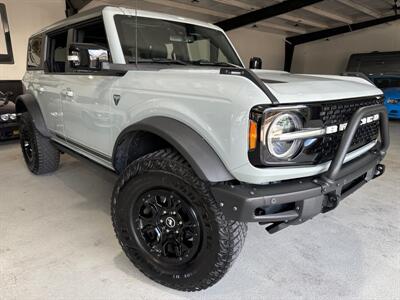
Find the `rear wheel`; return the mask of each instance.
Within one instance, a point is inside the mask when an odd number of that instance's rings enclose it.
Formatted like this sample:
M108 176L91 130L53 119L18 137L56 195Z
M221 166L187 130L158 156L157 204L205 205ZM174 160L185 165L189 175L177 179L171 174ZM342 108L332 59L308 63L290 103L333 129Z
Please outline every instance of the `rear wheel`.
M25 111L20 118L20 144L25 161L30 171L35 174L38 175L44 174L56 171L58 169L60 158L60 153L54 146L49 139L41 135L39 131L36 128L29 113Z
M162 150L146 156L132 163L125 171L119 180L114 191L112 203L112 218L117 237L124 251L129 258L145 275L158 282L171 288L187 291L194 291L207 288L220 280L228 270L240 251L244 242L247 226L243 223L226 220L215 200L210 193L208 184L200 180L181 156L172 150Z

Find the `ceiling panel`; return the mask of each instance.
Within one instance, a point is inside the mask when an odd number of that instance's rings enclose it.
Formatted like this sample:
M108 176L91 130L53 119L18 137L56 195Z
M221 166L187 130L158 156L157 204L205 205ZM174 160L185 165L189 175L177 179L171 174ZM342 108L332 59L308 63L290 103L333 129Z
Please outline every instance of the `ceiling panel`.
M263 21L245 27L256 30L267 31L287 36L292 35L320 30L363 21L376 17L394 14L392 7L395 1L389 0L324 0L324 1L298 10ZM93 2L97 4L106 4L133 7L137 4L139 9L149 10L193 18L213 23L246 13L250 11L277 4L286 0L136 0L94 0Z

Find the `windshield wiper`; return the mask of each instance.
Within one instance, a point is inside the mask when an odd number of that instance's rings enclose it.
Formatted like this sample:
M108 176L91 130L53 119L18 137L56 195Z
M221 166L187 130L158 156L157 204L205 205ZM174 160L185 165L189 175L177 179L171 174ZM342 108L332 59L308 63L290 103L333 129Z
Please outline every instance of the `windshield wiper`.
M232 63L224 62L211 62L203 60L200 60L196 61L190 62L195 65L208 66L226 67L241 68L243 68L242 67Z
M150 59L142 59L138 60L138 63L151 63L170 64L174 64L183 65L187 65L187 63L183 61L174 59L162 58L152 58ZM136 63L136 60L130 60L127 62L132 63Z

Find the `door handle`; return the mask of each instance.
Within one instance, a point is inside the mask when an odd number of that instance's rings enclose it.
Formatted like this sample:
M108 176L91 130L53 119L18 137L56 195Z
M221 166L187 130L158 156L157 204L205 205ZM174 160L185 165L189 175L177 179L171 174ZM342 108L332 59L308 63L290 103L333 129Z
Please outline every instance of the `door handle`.
M75 94L71 91L67 91L66 94L67 97L71 97L71 99L74 95Z
M75 97L74 96L74 92L70 89L68 89L63 92L63 93L66 97L71 98Z

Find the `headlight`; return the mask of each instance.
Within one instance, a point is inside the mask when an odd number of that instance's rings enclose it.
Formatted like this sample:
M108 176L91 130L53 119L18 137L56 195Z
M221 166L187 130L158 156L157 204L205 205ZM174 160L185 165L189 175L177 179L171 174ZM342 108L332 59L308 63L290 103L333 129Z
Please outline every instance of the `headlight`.
M16 114L9 114L9 118L12 120L16 120L17 118Z
M9 114L2 114L4 115L0 115L2 116L0 117L2 121L6 122L7 121L9 120Z
M387 102L389 104L398 104L399 102L399 100L395 99L388 99Z
M270 125L266 137L268 150L271 154L277 158L282 159L289 159L294 157L299 151L302 146L302 140L280 141L279 138L282 134L291 133L302 129L303 126L300 117L296 114L287 112L289 113L283 113L276 116Z

